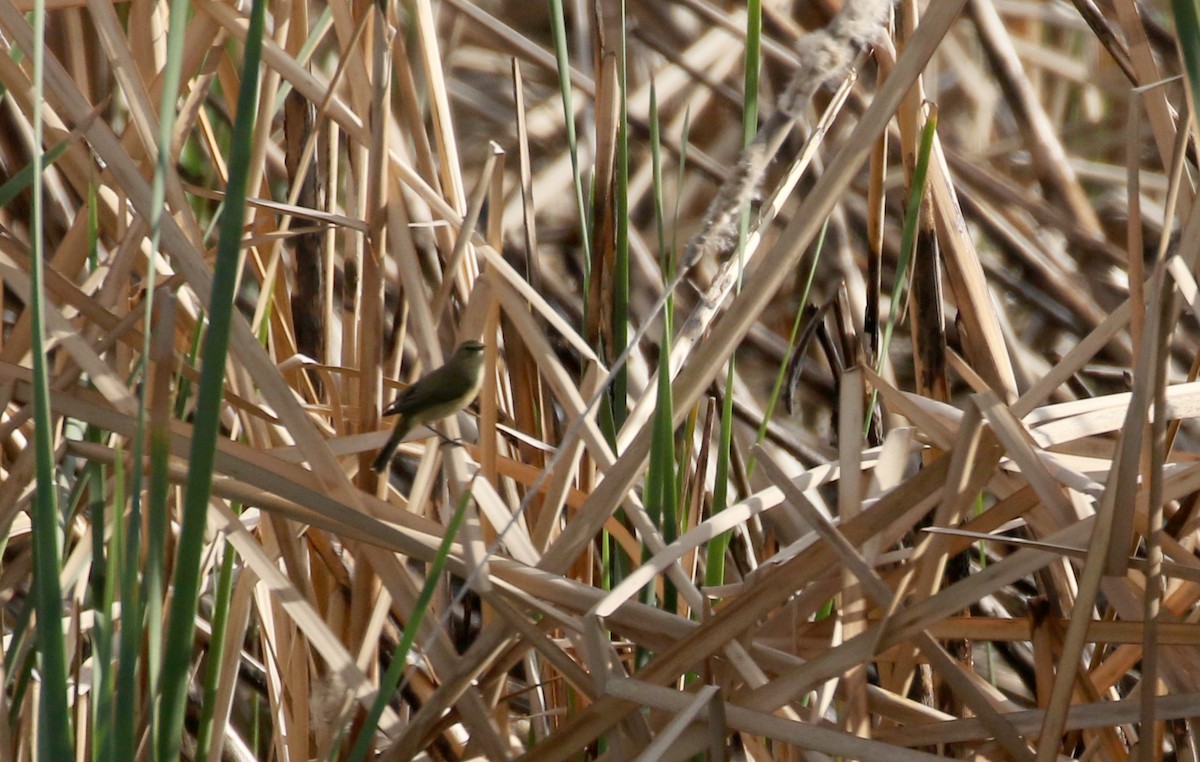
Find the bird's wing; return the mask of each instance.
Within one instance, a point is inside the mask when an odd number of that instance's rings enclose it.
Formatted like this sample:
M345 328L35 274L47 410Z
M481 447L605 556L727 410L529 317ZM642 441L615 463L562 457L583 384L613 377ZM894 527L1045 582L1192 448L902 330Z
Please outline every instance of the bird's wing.
M412 389L412 385L401 390L392 402L383 409L382 416L389 416L398 414L402 405Z
M449 378L444 378L447 374L443 373L443 367L439 367L400 393L392 404L384 411L384 415L407 414L455 401L462 396L461 383L457 389L454 384L448 383Z

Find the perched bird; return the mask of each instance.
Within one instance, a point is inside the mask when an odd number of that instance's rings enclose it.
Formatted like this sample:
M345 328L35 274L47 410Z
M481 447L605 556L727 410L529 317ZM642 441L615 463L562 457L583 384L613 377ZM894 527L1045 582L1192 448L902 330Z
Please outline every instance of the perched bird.
M405 437L414 427L440 420L461 411L478 395L483 379L485 345L475 340L466 340L459 345L450 359L442 366L429 372L398 395L394 402L383 411L383 415L400 415L386 444L372 463L373 470L378 473L387 468L396 450Z

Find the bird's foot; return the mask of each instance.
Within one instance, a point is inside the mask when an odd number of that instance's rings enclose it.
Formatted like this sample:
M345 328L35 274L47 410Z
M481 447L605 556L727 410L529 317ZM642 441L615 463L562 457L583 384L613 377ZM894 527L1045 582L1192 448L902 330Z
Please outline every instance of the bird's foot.
M441 441L441 446L448 447L462 447L465 443L460 439L451 439L441 432L434 429L435 432Z

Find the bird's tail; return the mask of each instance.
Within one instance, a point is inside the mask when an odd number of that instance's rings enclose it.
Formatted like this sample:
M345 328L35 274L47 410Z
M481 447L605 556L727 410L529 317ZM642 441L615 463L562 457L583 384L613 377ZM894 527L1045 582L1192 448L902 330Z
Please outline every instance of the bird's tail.
M377 455L371 466L376 473L383 473L388 467L398 447L411 428L411 424L408 417L402 415L393 430L387 442Z

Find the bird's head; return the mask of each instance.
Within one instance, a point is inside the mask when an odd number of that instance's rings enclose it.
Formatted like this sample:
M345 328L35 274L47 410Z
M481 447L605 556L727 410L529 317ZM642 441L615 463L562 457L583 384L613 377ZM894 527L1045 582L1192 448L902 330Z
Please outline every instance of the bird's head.
M469 339L459 344L455 351L455 356L465 358L482 357L486 348L484 344L477 340Z

